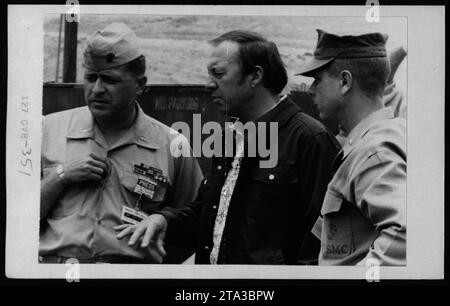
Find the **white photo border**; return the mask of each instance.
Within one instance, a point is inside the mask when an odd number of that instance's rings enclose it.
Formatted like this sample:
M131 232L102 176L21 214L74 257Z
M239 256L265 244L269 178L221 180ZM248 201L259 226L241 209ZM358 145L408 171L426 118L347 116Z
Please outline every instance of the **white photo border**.
M445 8L434 6L381 6L380 17L407 17L407 74L408 125L407 240L407 267L380 267L380 279L442 279L444 275L444 143L445 75ZM8 88L6 164L7 209L5 267L6 276L10 278L66 278L69 269L66 265L39 264L37 259L39 239L40 177L40 150L42 107L43 61L43 16L50 13L60 14L67 11L66 6L30 5L8 5ZM227 265L220 266L198 265L134 265L123 264L91 265L81 264L79 268L80 279L116 278L131 279L338 279L365 279L369 267L354 267ZM220 15L333 16L364 16L367 10L365 6L200 6L191 5L165 6L145 5L131 6L81 5L80 14L120 14Z

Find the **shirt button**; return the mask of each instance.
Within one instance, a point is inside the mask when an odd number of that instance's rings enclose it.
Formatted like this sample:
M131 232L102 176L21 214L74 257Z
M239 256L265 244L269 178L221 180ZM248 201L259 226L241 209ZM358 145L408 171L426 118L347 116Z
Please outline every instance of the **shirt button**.
M213 209L217 209L217 205L213 205L212 207Z
M203 183L205 186L207 183L207 179L205 179Z
M205 250L209 250L209 246L206 245L204 248Z
M218 170L221 170L222 168L221 164L220 166L219 164L217 167Z
M270 179L268 180L274 180L275 176L272 174L270 174L268 178Z

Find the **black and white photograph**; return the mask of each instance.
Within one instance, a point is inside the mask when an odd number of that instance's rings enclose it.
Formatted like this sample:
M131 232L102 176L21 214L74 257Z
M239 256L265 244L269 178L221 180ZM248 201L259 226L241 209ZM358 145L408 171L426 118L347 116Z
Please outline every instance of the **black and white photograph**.
M444 200L443 196L444 108L444 8L431 7L367 5L355 6L120 6L84 5L74 1L62 6L8 6L8 72L6 276L14 278L82 279L111 278L146 279L364 279L371 282L386 279L440 279L444 272ZM28 19L13 18L27 13Z

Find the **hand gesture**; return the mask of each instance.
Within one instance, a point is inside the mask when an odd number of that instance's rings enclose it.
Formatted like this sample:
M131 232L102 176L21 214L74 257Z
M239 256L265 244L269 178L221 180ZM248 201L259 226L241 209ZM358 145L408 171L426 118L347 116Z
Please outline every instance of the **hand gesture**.
M91 152L89 155L83 158L77 160L73 160L65 163L63 167L64 169L64 177L66 181L72 183L76 183L86 181L99 181L103 179L106 175L108 171L108 167L106 159L98 156Z
M152 214L136 225L125 224L114 227L115 230L122 231L117 235L117 239L121 239L128 235L131 235L127 245L134 246L139 239L141 241L140 245L143 249L148 247L151 256L160 264L166 254L164 247L164 240L167 228L167 221L163 215L157 214Z

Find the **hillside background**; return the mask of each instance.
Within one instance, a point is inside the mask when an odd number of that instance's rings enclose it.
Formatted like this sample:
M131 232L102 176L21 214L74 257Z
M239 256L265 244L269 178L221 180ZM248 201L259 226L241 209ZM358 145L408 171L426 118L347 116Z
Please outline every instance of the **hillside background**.
M87 37L96 30L101 29L113 22L123 22L135 31L140 40L143 53L147 59L147 75L149 84L205 84L207 79L206 66L211 48L206 42L229 30L242 29L255 31L260 33L277 44L290 76L289 80L290 88L304 82L309 84L311 79L293 75L297 67L301 66L314 50L317 38L316 28L337 34L359 34L377 31L383 32L389 35L387 46L388 50L401 45L407 49L407 19L402 17L383 17L380 23L367 23L363 17L295 17L261 16L205 16L135 15L92 15L82 14L78 30L78 39L77 82L82 82L82 71L81 60ZM59 28L59 14L50 14L45 17L44 26L44 82L55 81L58 36ZM397 72L396 80L402 88L406 89L406 58ZM60 67L59 80L62 75L62 65ZM61 51L60 66L63 61Z

